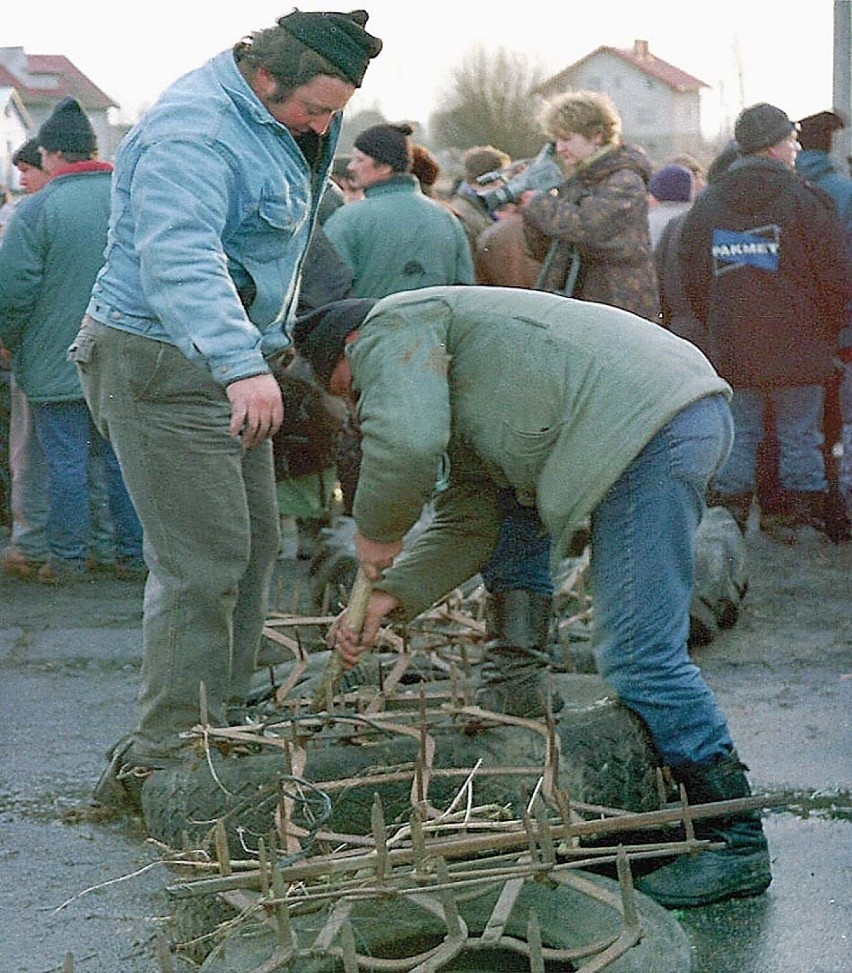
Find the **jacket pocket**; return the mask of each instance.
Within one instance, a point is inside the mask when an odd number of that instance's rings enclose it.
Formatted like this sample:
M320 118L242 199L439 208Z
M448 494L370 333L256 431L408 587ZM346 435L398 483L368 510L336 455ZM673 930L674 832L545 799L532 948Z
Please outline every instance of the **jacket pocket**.
M524 429L514 426L505 420L502 425L501 445L504 456L504 471L508 479L518 491L522 500L529 500L534 495L541 472L560 433L563 422L535 429Z
M107 326L100 323L91 318L85 317L74 340L67 350L67 357L69 361L73 362L79 367L90 363L94 355L95 349L100 337L107 331Z
M280 259L287 242L296 230L299 221L294 218L296 214L302 212L307 213L307 200L303 206L280 195L262 194L259 199L257 209L241 229L238 247L244 259L266 263Z

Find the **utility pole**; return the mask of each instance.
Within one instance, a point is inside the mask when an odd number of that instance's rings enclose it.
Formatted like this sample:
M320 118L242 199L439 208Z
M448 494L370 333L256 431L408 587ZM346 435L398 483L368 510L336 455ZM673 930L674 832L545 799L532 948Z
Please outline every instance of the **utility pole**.
M833 87L833 108L841 114L847 126L834 134L833 153L845 173L849 174L852 166L852 2L848 0L834 0Z

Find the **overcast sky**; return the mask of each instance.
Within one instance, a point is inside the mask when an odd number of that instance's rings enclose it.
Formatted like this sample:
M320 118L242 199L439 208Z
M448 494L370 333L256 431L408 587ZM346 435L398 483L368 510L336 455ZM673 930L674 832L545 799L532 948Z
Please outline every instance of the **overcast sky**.
M784 5L774 0L717 0L692 4L665 0L605 0L589 4L528 0L517 4L436 0L416 5L399 0L363 0L370 14L369 29L385 41L385 49L369 70L364 86L352 103L353 108L379 107L389 119L427 120L449 82L451 72L475 47L523 53L553 74L599 46L631 47L637 37L649 41L651 52L700 78L715 89L705 99L705 109L711 118L734 114L742 102L771 101L797 118L832 106L832 0L813 0L804 7ZM125 120L133 120L170 82L251 31L272 25L277 17L293 9L293 3L254 0L224 6L196 0L146 0L132 4L86 0L40 0L36 4L7 3L0 19L0 46L22 46L30 54L63 54L119 104ZM304 10L351 9L354 5L304 1L297 5Z

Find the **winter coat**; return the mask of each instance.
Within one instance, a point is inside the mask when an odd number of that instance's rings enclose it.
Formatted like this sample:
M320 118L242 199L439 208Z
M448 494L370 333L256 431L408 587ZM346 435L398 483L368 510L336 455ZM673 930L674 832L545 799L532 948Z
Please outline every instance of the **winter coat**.
M116 156L109 241L105 266L94 287L87 314L104 324L177 346L187 358L204 366L221 385L269 371L266 360L290 344L283 328L296 309L299 274L335 149L342 119L334 117L326 137L316 139L316 161L311 165L287 128L275 120L240 73L231 51L225 51L169 86L123 141Z
M429 289L386 297L373 308L346 351L357 393L363 453L353 513L359 529L366 537L383 542L399 541L417 520L439 477L444 481L435 498L436 515L431 528L385 576L382 587L400 598L408 618L477 572L491 556L503 516L499 493L511 488L522 505L535 506L561 555L576 529L652 437L676 414L701 397L731 391L696 347L648 321L618 309L529 290L478 286Z
M541 269L541 263L533 258L528 250L522 213L515 211L490 224L479 236L475 251L475 267L477 283L485 285L534 288Z
M645 153L636 146L617 146L594 157L587 166L582 166L554 193L542 193L535 196L524 208L530 250L534 257L544 260L550 246L554 243L540 287L545 290L563 294L575 247L579 257L579 275L571 295L579 299L623 308L653 321L658 321L659 305L649 232L647 186L653 168Z
M0 338L13 354L13 369L18 383L32 404L83 400L83 394L75 365L67 359L67 350L79 329L96 275L103 264L110 207L111 165L100 162L72 163L55 176L38 192L21 200L0 241Z
M852 278L841 226L833 205L823 192L807 184L789 166L765 157L747 156L735 163L697 198L684 221L678 246L685 293L702 330L696 340L721 374L735 387L758 389L823 383L833 370L832 358L852 288Z
M425 196L416 177L409 174L398 174L365 190L365 199L341 207L329 217L324 226L327 236L349 265L353 274L353 296L361 298L380 298L393 293L430 286L473 283L473 267L471 251L461 222L446 206Z

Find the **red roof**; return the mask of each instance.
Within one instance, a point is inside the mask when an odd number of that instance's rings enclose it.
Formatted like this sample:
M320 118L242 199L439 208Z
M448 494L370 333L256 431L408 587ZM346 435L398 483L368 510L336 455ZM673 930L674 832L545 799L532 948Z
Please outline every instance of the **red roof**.
M633 48L624 49L604 45L597 48L544 83L540 88L549 88L565 79L581 65L593 57L603 54L613 55L625 61L633 67L662 82L674 90L681 92L687 92L709 87L706 83L656 56L649 51L647 43L643 41L636 41Z
M30 55L26 56L26 72L21 76L14 74L0 61L0 86L14 87L25 104L51 104L67 96L76 97L84 109L108 109L119 105L99 88L69 60L61 55ZM40 74L55 77L55 83L44 87L31 85L32 79Z

